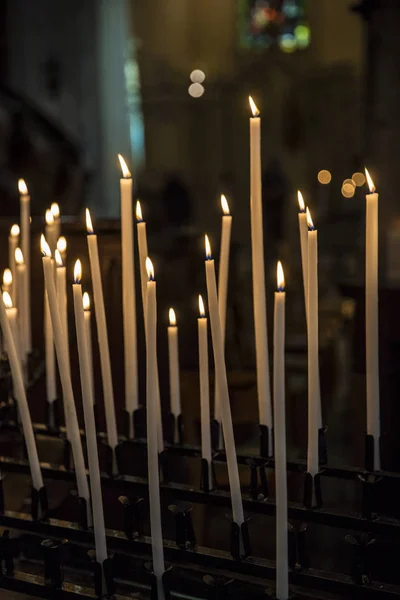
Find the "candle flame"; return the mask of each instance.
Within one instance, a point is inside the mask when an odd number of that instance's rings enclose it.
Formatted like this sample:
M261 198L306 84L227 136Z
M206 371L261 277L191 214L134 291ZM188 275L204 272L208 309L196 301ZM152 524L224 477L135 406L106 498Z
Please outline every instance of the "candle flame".
M4 304L7 310L13 308L13 304L12 299L9 293L10 292L4 291L2 295Z
M128 168L124 159L121 154L118 154L118 157L123 175L123 178L131 178L131 174Z
M309 209L307 206L306 210L307 220L307 224L309 229L312 230L314 229L314 226Z
M205 243L206 259L209 260L212 258L211 247L208 236L206 234L205 236Z
M28 193L28 189L24 179L23 180L22 178L18 180L18 189L20 194L23 195L27 195Z
M177 323L176 316L175 312L173 308L170 308L169 311L169 320L170 326L176 326Z
M201 295L199 294L198 298L199 306L199 313L201 318L204 318L205 316L205 309L203 300Z
M62 267L64 266L63 263L60 251L57 248L55 251L55 259L57 267Z
M49 209L47 209L45 215L46 224L49 225L53 225L54 223L54 216L51 210Z
M60 253L65 253L67 248L67 242L65 237L64 236L60 236L57 241L57 248Z
M250 95L249 97L249 102L253 117L256 117L260 115L260 112L254 101Z
M53 202L50 209L52 214L53 214L54 219L56 219L60 217L60 209L58 203L54 202Z
M80 283L82 278L82 265L80 259L77 259L75 263L74 270L74 282L76 283Z
M136 217L139 222L142 222L143 220L142 212L141 208L141 204L139 200L137 200L136 207Z
M10 230L10 235L14 237L15 237L19 236L20 232L20 228L18 224L13 224Z
M376 190L374 183L371 177L367 168L365 168L365 173L370 193L374 193Z
M302 194L300 190L298 190L297 194L298 198L299 208L302 213L306 211L306 209L304 199Z
M88 292L84 292L83 297L83 308L85 311L89 311L90 309L90 298Z
M50 248L46 240L44 235L42 233L40 241L41 251L44 257L45 256L51 258L52 255L51 252Z
M8 268L7 267L4 271L3 276L3 285L4 285L8 286L12 284L13 279L11 270Z
M90 212L88 208L86 208L86 225L87 231L89 234L93 234L94 232Z
M145 263L149 281L155 280L154 279L154 269L153 264L150 258L148 257L147 256Z
M277 287L278 291L284 291L285 287L285 281L283 269L281 261L277 261Z
M22 251L19 247L15 249L15 259L16 263L20 265L24 264L24 259Z
M230 211L228 203L225 195L223 194L221 194L221 204L224 215L228 216L230 215Z

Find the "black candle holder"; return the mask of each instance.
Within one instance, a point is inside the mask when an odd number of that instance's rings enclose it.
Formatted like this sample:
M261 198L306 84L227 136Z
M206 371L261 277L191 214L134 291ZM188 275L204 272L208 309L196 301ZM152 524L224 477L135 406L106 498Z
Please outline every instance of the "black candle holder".
M321 474L320 472L313 476L310 472L305 473L304 488L304 495L303 502L305 507L309 509L321 509L323 502L322 503L321 481Z
M43 519L47 515L48 511L48 500L46 487L43 486L38 490L32 487L31 494L31 512L33 520Z
M144 502L143 498L136 498L130 499L126 496L120 496L118 499L124 510L124 532L128 540L132 540L137 537L142 535L143 531L143 506Z
M223 438L222 423L215 419L215 418L211 420L211 445L214 451L219 450L223 448Z
M322 465L326 465L328 461L327 439L326 438L327 427L321 427L318 431L318 444L319 460L319 464Z
M310 562L308 550L306 542L307 524L303 523L297 528L290 523L288 523L288 557L289 567L294 570L303 570L309 567Z
M250 494L253 500L264 499L268 498L269 493L268 488L268 482L266 472L266 468L268 465L268 460L260 464L259 462L249 457L246 462L250 469Z
M214 489L214 483L216 480L214 464L212 461L210 465L206 459L202 458L201 461L201 474L200 489L207 493L208 493Z
M41 541L41 546L43 551L45 572L45 583L46 587L55 588L61 588L64 579L62 563L63 555L62 551L67 543L67 540L56 541L49 539Z
M191 514L192 512L192 506L187 503L180 503L178 504L170 505L168 508L175 518L176 541L176 545L181 548L186 550L189 549L194 549L196 545L196 538L193 527Z
M251 554L251 546L248 528L248 523L249 519L245 519L245 520L240 526L233 520L231 515L227 516L231 524L231 545L230 543L231 553L232 557L236 560L242 560L248 558Z
M371 546L377 541L367 533L356 534L346 535L344 540L349 544L352 551L351 566L351 575L354 582L355 583L363 586L371 584L371 566L370 562L371 562L370 554Z
M382 435L376 442L373 436L365 432L365 469L370 472L375 471L374 456L375 452L375 443L378 443L380 448L380 456L383 454L381 453L382 447Z
M145 568L147 572L150 579L151 591L151 600L159 600L158 593L158 583L157 578L153 570L153 564L150 562L145 563ZM171 600L171 589L172 567L166 565L166 568L162 576L161 584L163 588L164 596L165 600Z
M169 444L178 444L183 445L184 441L183 419L182 414L176 416L172 413L169 413L167 417L166 424L164 432L165 438Z
M110 597L114 596L116 589L114 579L113 556L109 557L104 560L102 564L97 561L95 550L89 550L88 556L92 564L94 579L94 586L96 597L99 599L106 597Z
M382 476L375 473L366 473L358 476L359 479L362 483L362 494L361 513L363 518L371 520L379 518L376 509L376 492L377 484L382 481Z
M208 591L207 596L207 600L224 600L229 598L230 589L234 583L234 579L224 576L216 576L206 575L202 578L207 587Z
M260 434L260 450L259 450L261 458L271 458L273 455L273 446L274 448L273 439L273 427L269 428L268 426L260 424L259 426ZM270 451L270 445L271 447L271 454Z

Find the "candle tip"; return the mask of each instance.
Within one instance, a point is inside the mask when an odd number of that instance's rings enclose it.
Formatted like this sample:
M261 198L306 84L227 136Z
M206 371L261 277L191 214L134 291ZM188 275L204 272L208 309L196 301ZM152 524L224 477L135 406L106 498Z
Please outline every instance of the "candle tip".
M285 281L283 269L281 261L277 261L277 291L280 292L284 292L285 290Z
M6 268L3 273L3 285L7 285L8 286L12 284L13 279L11 270L8 268Z
M63 262L60 251L59 252L58 247L55 251L55 259L57 267L64 267Z
M53 214L54 219L58 219L60 216L60 209L58 203L54 202L51 205L50 209L52 214Z
M203 300L201 295L199 294L198 298L199 306L199 313L201 318L204 318L205 316L205 309Z
M153 281L154 279L154 269L153 264L150 258L148 256L145 263L149 281Z
M131 174L124 159L121 154L118 154L118 157L120 164L123 176L123 178L127 178L127 179L131 178Z
M169 311L169 320L170 326L176 326L177 323L176 316L175 312L173 308L170 308Z
M18 189L20 194L23 195L27 195L28 193L28 189L25 180L21 178L21 179L18 180Z
M74 266L74 283L78 284L81 282L82 276L82 265L80 259L77 259Z
M142 213L140 200L137 200L136 207L136 217L138 222L142 222L143 221L143 217Z
M205 243L206 259L209 260L212 258L211 246L209 240L207 233L205 236Z
M229 204L228 203L225 195L223 194L221 194L221 204L223 212L225 216L229 216L230 214Z
M52 209L47 209L45 215L45 220L47 225L53 225L54 223L54 216L51 210Z
M20 228L18 224L13 224L10 230L10 235L14 237L15 237L19 236L20 232Z
M42 234L41 236L40 243L42 255L49 258L52 256L50 248L46 240L44 235Z
M13 304L12 299L8 291L4 291L2 295L3 301L6 309L8 309L13 308Z
M24 259L23 254L21 248L17 247L15 250L15 259L16 263L20 265L24 264Z
M306 211L306 209L304 199L302 194L300 190L298 190L297 193L299 208L301 213L307 212Z
M313 223L310 212L308 206L306 209L307 219L308 230L309 229L311 231L315 229L314 223Z
M60 236L57 241L57 249L58 249L60 253L65 253L67 248L67 242L65 237L64 236Z
M90 298L88 292L84 292L83 297L83 308L85 311L89 311L90 309Z
M87 231L89 234L93 234L94 232L90 212L88 208L86 208L86 225Z
M258 117L260 114L260 112L253 99L250 95L249 97L249 102L253 117Z
M365 168L365 173L369 189L370 193L374 193L376 190L374 183L371 177L367 168Z

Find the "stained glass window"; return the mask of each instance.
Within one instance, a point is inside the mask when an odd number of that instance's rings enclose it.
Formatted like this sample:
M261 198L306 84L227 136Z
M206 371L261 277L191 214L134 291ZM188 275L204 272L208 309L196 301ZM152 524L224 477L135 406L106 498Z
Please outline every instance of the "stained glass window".
M277 44L283 52L288 53L307 48L310 42L310 31L306 16L306 0L239 0L239 38L240 46L250 49L263 49Z

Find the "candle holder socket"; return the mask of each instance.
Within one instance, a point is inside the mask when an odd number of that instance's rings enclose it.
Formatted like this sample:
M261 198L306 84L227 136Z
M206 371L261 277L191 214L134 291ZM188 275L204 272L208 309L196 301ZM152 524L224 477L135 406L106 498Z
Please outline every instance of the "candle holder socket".
M218 450L223 449L223 440L222 423L215 419L215 418L211 420L210 428L211 432L211 445L213 450Z
M46 402L46 423L50 432L55 432L59 431L61 423L61 401L58 397L52 402Z
M345 540L349 544L351 552L351 568L350 572L354 583L360 585L367 585L371 583L370 567L371 561L370 553L371 547L376 541L369 533L360 533L350 534L345 536Z
M231 538L230 545L231 553L232 557L236 560L242 560L249 557L252 551L251 546L248 528L248 523L249 519L247 518L240 526L232 519L232 515L226 516L230 520L231 526Z
M183 444L183 424L182 413L176 416L170 412L167 417L165 431L165 438L169 444Z
M64 578L62 563L63 553L63 549L68 542L67 540L56 541L49 539L41 541L41 546L43 551L45 572L45 586L51 588L61 588Z
M201 474L200 489L205 493L211 492L214 488L214 483L216 479L215 472L214 464L211 460L211 464L208 463L207 459L201 457Z
M161 584L164 592L164 596L165 600L171 600L171 586L172 570L172 566L165 564L165 570L161 578ZM150 600L159 600L158 591L158 581L156 576L153 570L153 564L154 563L150 562L145 563L145 568L150 578L151 586L151 591Z
M123 508L124 518L124 532L128 540L131 540L142 535L143 533L143 516L144 498L138 498L130 499L126 496L120 496L118 499Z
M271 458L273 455L273 428L265 425L259 424L260 438L260 456L264 458Z
M146 412L146 408L144 405L140 405L137 409L134 410L133 414L133 418L134 438L141 438L145 439L147 436Z
M375 446L376 440L375 442L374 436L367 433L365 433L365 469L370 472L375 471L374 459L375 451ZM379 444L380 456L381 456L382 437L380 437L377 443Z
M268 482L266 472L267 461L264 463L260 464L255 460L251 458L245 460L250 469L250 493L252 500L256 501L262 499L262 500L268 498Z
M31 514L33 520L43 519L47 515L48 509L48 504L47 489L43 486L38 490L32 486L31 495Z
M367 473L363 474L359 474L358 478L362 483L362 489L361 512L362 517L368 520L375 520L378 518L378 514L373 510L376 505L376 485L382 480L382 476L378 475L374 473Z
M114 580L113 555L104 560L102 563L97 562L96 553L94 549L93 549L88 552L88 556L92 564L94 577L94 586L96 597L99 599L106 597L106 598L113 597L116 591L116 588Z
M12 576L14 572L14 555L12 545L12 541L10 538L10 531L7 529L3 531L3 532L0 538L0 571L1 575L5 575Z
M216 576L206 575L202 577L207 589L207 600L224 600L229 598L230 589L235 580L234 579L222 576Z
M326 465L328 461L327 440L326 436L327 428L328 427L322 427L318 429L318 442L319 464L322 465Z
M307 524L303 523L297 528L292 525L293 524L288 523L288 558L289 567L293 570L303 570L309 568L310 561L308 549L306 543Z
M191 517L192 507L190 504L182 502L176 505L171 505L168 507L170 511L174 516L175 520L175 534L176 544L179 548L187 550L188 549L194 549L196 546L196 539L192 522L192 515Z
M320 472L313 476L310 472L305 473L303 505L309 509L320 509L323 503L322 499L321 484Z

